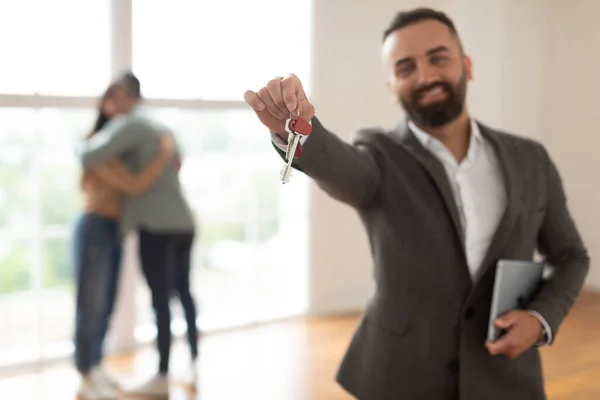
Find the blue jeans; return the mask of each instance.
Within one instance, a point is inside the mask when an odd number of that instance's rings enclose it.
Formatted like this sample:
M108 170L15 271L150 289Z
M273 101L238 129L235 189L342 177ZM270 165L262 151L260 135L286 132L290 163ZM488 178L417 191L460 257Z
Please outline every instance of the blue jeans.
M83 213L79 218L76 224L74 234L74 263L77 280L75 320L75 361L76 367L80 373L86 374L94 367L100 364L103 354L103 345L115 302L120 271L122 247L119 232L118 221L108 218L93 214Z

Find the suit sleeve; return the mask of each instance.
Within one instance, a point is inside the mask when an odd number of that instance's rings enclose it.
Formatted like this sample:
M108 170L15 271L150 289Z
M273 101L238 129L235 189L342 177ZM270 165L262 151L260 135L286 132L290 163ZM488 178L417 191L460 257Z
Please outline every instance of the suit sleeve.
M303 144L301 156L294 161L293 167L315 180L318 186L335 199L357 208L364 207L374 198L379 189L381 182L381 169L376 161L375 150L368 144L369 138L374 131L362 130L356 133L351 144L345 142L325 128L315 116L312 120L313 131ZM274 140L273 145L282 158L285 158L284 144Z
M529 308L542 316L550 327L552 334L550 341L554 340L560 325L571 309L582 288L589 269L589 256L567 206L567 201L560 176L555 165L547 154L545 155L548 197L546 213L539 232L538 243L539 250L546 260L554 269L553 275L542 285L538 294L531 304Z
M143 137L140 133L142 128L142 123L131 118L123 117L109 122L105 127L90 138L81 143L76 150L82 164L85 169L92 169L99 166L99 165L117 157L125 151L137 146Z

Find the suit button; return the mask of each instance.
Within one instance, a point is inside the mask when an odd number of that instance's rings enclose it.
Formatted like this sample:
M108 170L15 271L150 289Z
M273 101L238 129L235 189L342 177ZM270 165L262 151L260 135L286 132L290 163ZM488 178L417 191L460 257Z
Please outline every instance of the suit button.
M458 359L452 359L448 362L447 366L450 371L455 373L459 371L459 363Z
M475 314L474 309L471 307L470 307L465 310L464 317L467 320L469 320L473 318Z

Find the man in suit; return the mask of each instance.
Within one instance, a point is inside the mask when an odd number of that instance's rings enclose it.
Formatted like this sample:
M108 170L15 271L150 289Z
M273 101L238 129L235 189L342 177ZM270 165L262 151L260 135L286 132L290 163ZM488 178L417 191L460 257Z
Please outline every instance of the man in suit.
M368 232L375 263L376 290L355 333L337 374L339 384L360 400L424 399L429 400L537 400L546 399L538 347L551 344L583 285L590 264L587 253L568 210L559 173L542 144L493 129L470 117L465 104L467 82L472 78L471 61L464 51L454 24L444 13L422 8L396 14L383 36L382 55L388 75L386 84L408 117L393 130L360 129L349 145L327 130L317 116L296 75L273 79L258 92L246 91L245 99L272 134L273 143L282 157L288 136L283 124L292 111L300 111L300 117L312 123L312 134L303 140L302 152L294 161L294 167L311 177L328 195L357 209ZM526 310L511 311L495 322L508 332L494 343L485 342L496 264L499 259L531 260L537 249L554 269L552 277L544 282Z
M198 354L195 304L190 292L189 284L190 256L194 238L195 226L194 216L183 194L178 175L181 160L177 154L177 159L167 166L162 175L148 191L136 196L124 196L122 205L120 227L123 234L136 230L139 234L139 251L142 269L150 290L157 324L157 345L159 353L159 364L158 373L148 381L129 389L130 394L146 396L168 396L168 375L171 343L169 297L172 288L176 290L182 303L188 326L188 338L194 363ZM134 172L138 172L153 159L160 145L160 136L169 130L155 119L141 103L140 83L132 73L126 73L116 80L129 90L116 92L111 99L119 115L110 121L91 138L82 143L79 152L83 166L90 169L112 158L119 158ZM191 364L192 374L195 380L195 365Z

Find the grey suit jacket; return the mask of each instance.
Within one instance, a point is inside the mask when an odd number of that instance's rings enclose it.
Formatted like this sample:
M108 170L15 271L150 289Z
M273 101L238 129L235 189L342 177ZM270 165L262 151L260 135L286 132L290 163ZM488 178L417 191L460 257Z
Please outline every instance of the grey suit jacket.
M128 114L116 118L111 121L91 138L82 143L78 150L84 168L92 168L110 159L117 158L121 159L133 173L139 173L156 155L159 150L160 140L159 135L171 131L149 116L143 107L139 106ZM121 231L125 233L132 229L144 229L158 233L173 233L190 231L194 230L194 221L193 214L184 197L181 188L176 164L172 162L167 166L162 174L154 184L146 192L133 196L124 196L121 217Z
M493 130L480 124L481 132L496 150L503 172L507 191L508 205L483 264L481 276L473 283L468 270L458 212L445 171L437 159L425 149L404 122L392 131L365 129L358 131L350 145L324 129L318 118L313 118L313 131L294 166L315 180L322 189L334 198L356 208L368 233L375 266L376 291L369 303L337 373L337 380L349 393L362 400L457 400L545 400L540 359L537 347L533 347L515 360L503 356L491 357L484 346L489 315L496 261L501 258L529 260L537 249L555 269L553 277L545 282L528 308L538 312L547 320L555 337L563 320L571 308L581 289L589 267L588 255L568 210L559 173L544 148L534 141Z

